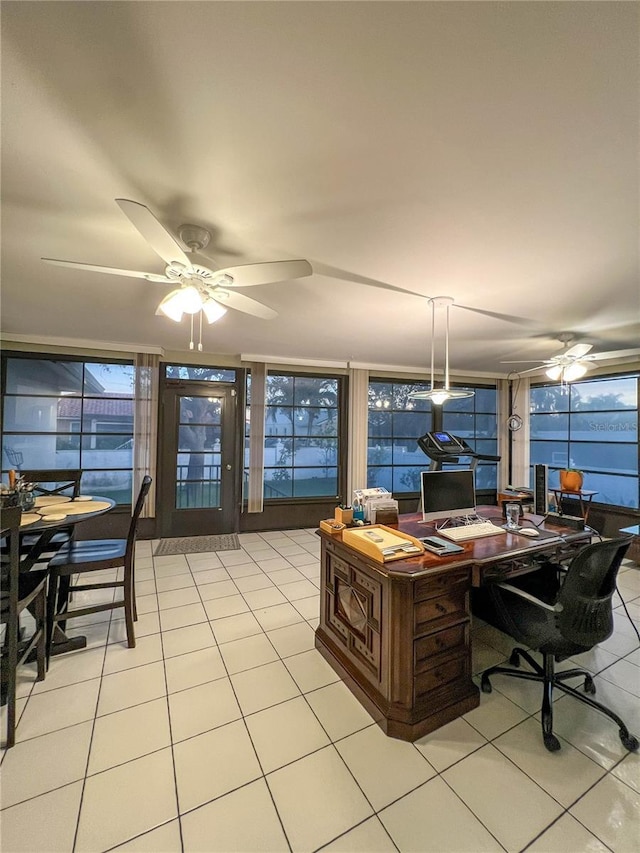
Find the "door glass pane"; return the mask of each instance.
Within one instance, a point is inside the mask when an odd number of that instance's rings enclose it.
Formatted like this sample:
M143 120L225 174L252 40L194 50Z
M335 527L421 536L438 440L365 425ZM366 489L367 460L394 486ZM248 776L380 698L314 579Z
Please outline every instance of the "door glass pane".
M219 398L188 396L181 396L179 400L178 449L176 464L176 509L220 507L221 461L221 425L222 404Z

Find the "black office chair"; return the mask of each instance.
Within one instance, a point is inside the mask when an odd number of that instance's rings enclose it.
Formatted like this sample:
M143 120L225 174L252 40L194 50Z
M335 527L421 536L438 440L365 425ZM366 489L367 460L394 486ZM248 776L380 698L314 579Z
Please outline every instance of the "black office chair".
M495 666L483 671L481 678L481 690L486 693L491 693L490 675L502 674L543 683L542 732L545 747L552 752L560 749L560 742L553 732L553 713L552 690L556 687L601 712L617 723L622 744L630 751L638 751L639 743L616 713L593 699L564 683L568 679L582 677L584 694L595 694L596 690L591 673L578 668L557 672L553 663L587 651L613 633L613 616L612 601L618 570L632 537L624 537L588 545L575 556L567 568L563 582L551 602L544 601L524 589L505 583L499 583L487 588L490 609L482 615L491 623L531 649L539 651L543 657L542 667L524 648L514 647L509 662L511 667ZM519 670L521 657L529 664L533 672Z
M103 611L124 607L128 647L135 647L134 622L136 618L134 578L134 554L138 521L152 482L151 476L144 476L130 523L127 539L73 540L62 546L60 550L49 562L50 575L47 602L47 662L51 654L54 627L58 623L66 624L67 620ZM123 597L114 601L69 609L69 593L74 592L123 588ZM125 568L123 578L95 583L71 583L72 576L121 567Z
M36 570L20 573L19 558L19 545L21 509L17 507L3 508L0 535L7 542L6 551L2 559L0 602L0 622L6 626L0 666L2 685L2 703L7 702L7 732L6 749L15 745L17 670L35 648L37 665L37 681L45 678L45 616L47 569ZM35 629L30 638L22 641L19 620L20 615L28 606L32 610L35 620Z

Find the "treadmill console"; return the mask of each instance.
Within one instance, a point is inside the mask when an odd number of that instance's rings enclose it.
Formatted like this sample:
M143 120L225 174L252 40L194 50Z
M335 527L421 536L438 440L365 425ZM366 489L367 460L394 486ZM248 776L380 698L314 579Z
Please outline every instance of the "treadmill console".
M465 450L465 445L454 436L446 432L441 432L436 432L428 433L428 437L436 450L445 453L449 453L458 454Z

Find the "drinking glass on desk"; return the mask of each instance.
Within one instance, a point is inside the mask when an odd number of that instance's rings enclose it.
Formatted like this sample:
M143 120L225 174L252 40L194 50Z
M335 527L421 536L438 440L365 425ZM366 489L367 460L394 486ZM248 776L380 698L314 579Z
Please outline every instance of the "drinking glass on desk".
M521 505L518 503L507 503L505 507L506 522L506 529L511 530L519 530L520 528L519 521L521 509Z

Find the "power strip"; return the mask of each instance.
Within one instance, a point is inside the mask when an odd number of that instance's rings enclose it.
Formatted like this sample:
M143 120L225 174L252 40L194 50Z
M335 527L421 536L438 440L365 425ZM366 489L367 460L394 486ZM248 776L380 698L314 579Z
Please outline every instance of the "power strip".
M546 515L544 520L577 530L584 530L585 526L584 518L568 515L549 512Z

